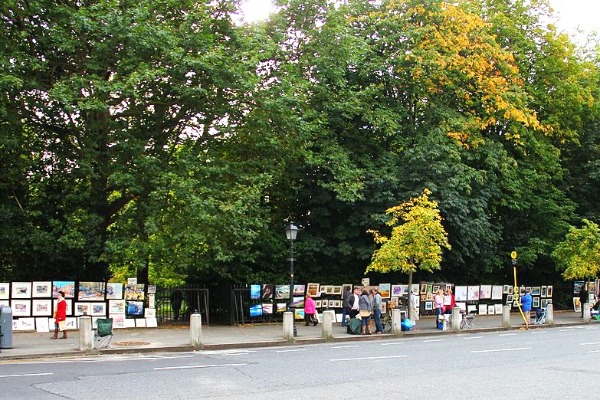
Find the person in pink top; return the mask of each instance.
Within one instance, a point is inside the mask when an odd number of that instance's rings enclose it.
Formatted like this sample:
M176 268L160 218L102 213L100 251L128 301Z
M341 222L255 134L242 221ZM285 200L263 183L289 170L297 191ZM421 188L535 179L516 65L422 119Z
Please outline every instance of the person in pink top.
M316 306L315 301L314 301L309 293L307 293L305 299L304 305L305 321L305 325L308 327L311 321L315 326L318 324L318 320L316 316Z

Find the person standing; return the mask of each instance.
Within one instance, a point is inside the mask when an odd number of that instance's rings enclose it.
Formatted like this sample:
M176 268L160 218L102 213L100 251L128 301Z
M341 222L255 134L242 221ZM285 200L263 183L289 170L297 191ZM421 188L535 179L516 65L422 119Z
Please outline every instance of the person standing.
M436 328L438 328L438 324L442 315L444 311L444 298L443 291L442 289L438 289L434 297L434 309L436 318L435 319Z
M370 317L373 311L372 303L370 298L367 289L363 289L361 294L359 297L359 311L361 319L361 335L370 335L369 325L368 327Z
M377 287L372 289L373 299L373 314L375 325L375 334L383 334L383 326L381 321L382 305L382 298L380 293Z
M359 305L360 289L357 287L355 287L349 299L350 309L350 310L349 314L350 318L354 318L358 315L359 311Z
M179 315L181 308L183 299L183 295L181 290L177 289L174 289L171 295L171 304L174 315L174 319L177 321L179 319Z
M581 308L581 312L582 318L584 315L584 304L588 302L589 300L589 294L587 289L586 288L586 284L583 284L579 293L579 297Z
M63 291L59 291L57 295L57 302L56 309L54 313L55 321L55 329L54 334L50 339L58 339L58 335L59 331L63 332L61 339L67 339L66 322L66 312L67 304L65 300L65 294Z
M455 297L451 288L447 288L446 293L444 300L444 314L452 314L453 308L455 307L456 303Z
M316 317L316 304L309 293L307 293L305 297L304 307L305 321L305 325L308 326L312 322L315 327L318 323L318 319Z
M524 295L520 297L521 308L527 319L528 322L531 319L530 314L532 307L532 297L530 293L530 289L526 289Z
M343 294L342 307L342 317L341 326L344 327L346 326L346 316L350 315L351 306L350 301L353 296L352 291L350 290L344 290Z

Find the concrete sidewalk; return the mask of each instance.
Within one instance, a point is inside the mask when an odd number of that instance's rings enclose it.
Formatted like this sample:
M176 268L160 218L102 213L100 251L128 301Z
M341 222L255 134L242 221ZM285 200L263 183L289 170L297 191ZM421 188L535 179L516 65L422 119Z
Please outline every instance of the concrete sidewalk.
M77 331L70 331L67 339L51 340L51 333L13 332L12 348L0 350L0 362L15 359L21 359L115 353L125 353L193 351L189 327L158 327L160 328L116 329L112 340L112 348L100 350L86 351L79 351L79 336ZM209 350L277 346L296 344L323 343L321 324L309 327L298 321L297 326L298 333L293 343L283 340L283 324L255 324L240 326L204 326L202 330L202 350ZM421 317L412 331L403 333L399 338L420 336L456 334L452 331L442 331L435 328L435 321L433 317ZM506 330L502 325L502 315L476 316L474 323L475 328L460 331L460 333L469 333ZM346 334L346 328L337 323L333 327L333 342L388 339L397 336L386 334L364 336ZM555 311L554 316L554 327L561 327L585 324L580 313ZM511 329L522 329L521 315L512 313L511 318ZM548 325L530 325L530 329L549 328ZM596 324L597 320L589 323Z

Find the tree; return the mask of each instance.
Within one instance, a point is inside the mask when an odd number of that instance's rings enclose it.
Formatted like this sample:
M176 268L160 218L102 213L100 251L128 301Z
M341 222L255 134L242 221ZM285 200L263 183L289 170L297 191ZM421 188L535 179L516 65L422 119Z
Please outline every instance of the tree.
M385 273L392 271L400 271L409 275L409 315L413 314L411 297L412 291L412 274L418 269L431 272L441 268L442 254L443 249L451 249L446 233L442 224L442 219L436 202L429 199L430 191L426 188L421 196L409 200L399 205L386 210L386 214L392 217L385 223L393 229L389 238L375 230L369 230L374 236L375 242L381 246L373 253L372 260L365 272L373 271Z
M552 254L557 263L558 267L563 270L562 274L565 279L569 280L590 278L595 279L600 274L600 228L597 224L584 218L582 228L571 227L563 242L558 245Z

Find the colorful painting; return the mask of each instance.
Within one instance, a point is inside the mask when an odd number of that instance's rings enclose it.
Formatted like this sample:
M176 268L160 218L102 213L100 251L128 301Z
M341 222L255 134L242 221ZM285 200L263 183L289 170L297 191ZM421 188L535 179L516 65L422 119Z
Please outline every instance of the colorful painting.
M391 284L389 283L381 283L379 286L379 290L381 297L385 299L389 299L391 296Z
M140 301L146 300L145 299L145 285L143 284L129 284L125 286L125 300ZM140 314L135 314L138 315Z
M3 300L8 300L10 296L9 287L10 289L10 284L8 283L0 283L0 299Z
M36 298L50 298L52 294L52 282L46 281L48 282L38 282L34 281L32 286L32 290L31 297Z
M125 286L121 283L109 282L106 285L106 298L109 300L119 300L123 299L123 286Z
M261 285L257 284L251 284L250 287L250 297L252 300L256 300L260 299L261 287Z
M79 282L78 299L80 301L100 301L104 300L105 292L105 282Z
M65 298L74 298L75 294L75 281L53 281L52 286L52 297L55 298L57 297L59 291L63 291L65 295Z
M289 299L290 295L290 286L289 284L287 285L276 285L275 288L275 298L276 300L285 299Z

